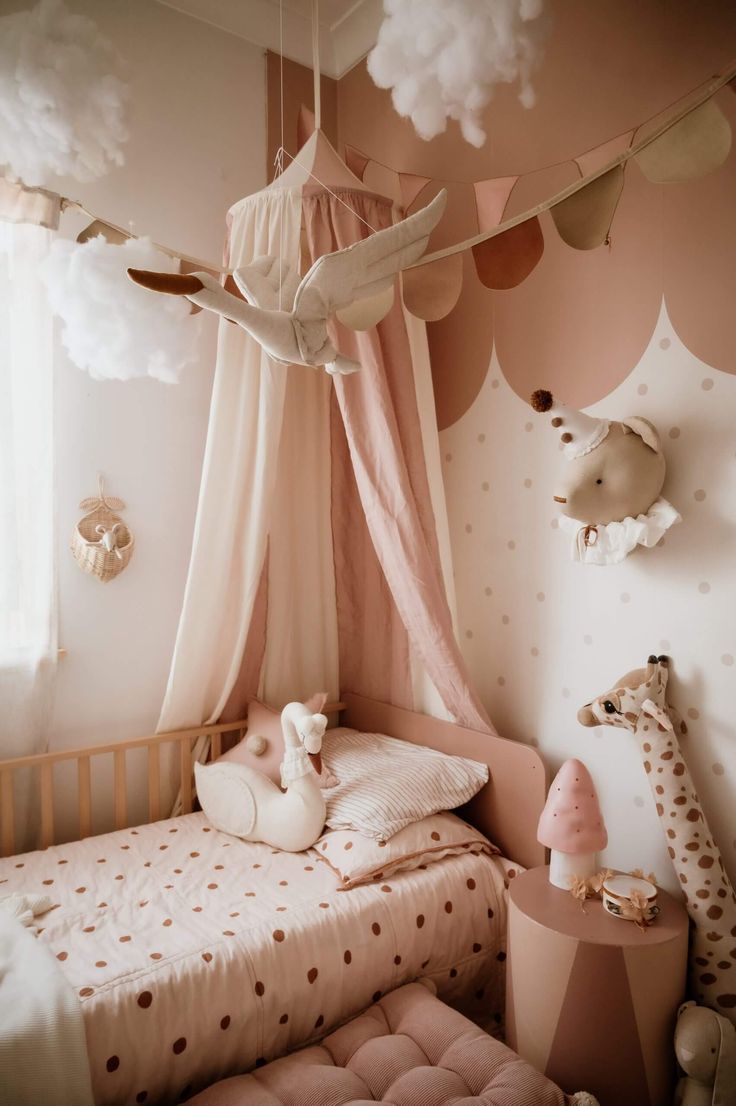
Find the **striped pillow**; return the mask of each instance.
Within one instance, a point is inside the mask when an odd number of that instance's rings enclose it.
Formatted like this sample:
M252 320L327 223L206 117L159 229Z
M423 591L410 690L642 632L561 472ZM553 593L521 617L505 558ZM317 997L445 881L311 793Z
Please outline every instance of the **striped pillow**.
M345 727L327 731L323 743L323 760L338 780L337 786L324 792L327 802L326 826L338 830L352 829L376 841L386 841L404 827L438 812L453 809L469 801L489 779L488 767L484 764L379 734L362 733Z

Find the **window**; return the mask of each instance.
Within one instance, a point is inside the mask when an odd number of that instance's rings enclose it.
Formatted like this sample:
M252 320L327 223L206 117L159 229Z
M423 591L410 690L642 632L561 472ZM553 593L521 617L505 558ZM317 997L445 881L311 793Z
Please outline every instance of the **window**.
M52 321L38 270L49 249L51 233L36 225L0 222L0 667L35 666L37 662L56 653L56 607L54 562Z

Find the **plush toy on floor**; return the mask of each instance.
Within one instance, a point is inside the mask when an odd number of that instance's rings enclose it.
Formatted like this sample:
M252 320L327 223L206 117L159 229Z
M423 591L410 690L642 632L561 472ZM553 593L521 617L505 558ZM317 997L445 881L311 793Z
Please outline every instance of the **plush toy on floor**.
M675 1095L675 1106L732 1106L736 1101L736 1031L731 1023L714 1011L686 1002L679 1010L674 1039L677 1060L685 1075L679 1080Z
M291 702L282 710L281 721L285 750L281 766L283 791L268 777L244 764L220 761L209 765L195 764L195 778L197 794L204 813L215 828L248 841L262 842L287 851L301 851L313 845L323 831L327 804L317 778L322 771L321 752L322 741L327 725L327 717L321 713L327 697L323 692L314 696L306 703Z
M682 754L677 735L686 733L686 726L667 702L666 693L669 673L667 657L651 655L645 668L635 670L622 677L612 688L581 708L577 719L585 726L607 725L629 730L635 734L659 818L666 836L669 855L682 886L688 913L693 924L689 963L689 993L701 1003L712 1007L736 1025L736 895L728 877Z
M657 429L646 419L635 415L618 422L595 418L556 402L548 390L536 390L531 397L531 405L536 412L552 414L551 425L560 430L566 461L556 488L555 502L561 505L561 527L573 536L573 559L592 564L612 564L620 562L638 545L649 547L656 545L667 529L680 520L679 514L661 495L666 466Z

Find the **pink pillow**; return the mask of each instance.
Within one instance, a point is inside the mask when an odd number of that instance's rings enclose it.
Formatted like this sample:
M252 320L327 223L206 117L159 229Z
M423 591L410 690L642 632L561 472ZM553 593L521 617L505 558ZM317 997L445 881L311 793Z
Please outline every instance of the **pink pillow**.
M218 758L218 762L228 762L241 764L261 772L281 787L280 765L284 754L284 746L280 712L255 699L250 701L248 708L248 724L246 736L236 745ZM260 736L265 740L266 746L262 754L256 755L247 748L248 739L254 736ZM334 785L337 781L323 765L323 771L318 777L320 787L324 789Z
M236 745L221 756L217 761L239 763L259 771L270 778L276 784L280 785L280 766L284 753L284 748L280 717L280 712L274 710L258 700L251 700L248 707L248 728L245 737ZM246 748L247 739L254 735L261 736L266 740L266 748L260 756L256 756Z
M451 813L445 812L426 817L401 829L385 842L379 842L353 830L335 830L326 832L310 851L339 877L342 889L347 890L359 884L387 878L400 871L418 868L448 856L457 855L467 852L498 854L499 850L476 830Z

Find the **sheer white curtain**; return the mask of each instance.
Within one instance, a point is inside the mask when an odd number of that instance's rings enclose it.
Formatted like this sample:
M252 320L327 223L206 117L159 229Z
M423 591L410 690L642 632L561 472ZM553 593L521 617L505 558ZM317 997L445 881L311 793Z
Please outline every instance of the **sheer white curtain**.
M163 732L218 720L239 673L265 558L271 521L288 369L273 362L244 330L224 321L220 324L216 372L191 560L167 688L157 729ZM298 259L301 206L300 190L286 190L274 194L262 193L243 199L231 211L229 263L237 267L269 253Z
M51 232L37 225L0 223L0 759L41 751L46 743L45 726L50 705L57 657L57 619L54 541L52 320L37 271L50 246ZM16 823L22 844L28 828L27 796L22 785L16 794Z

